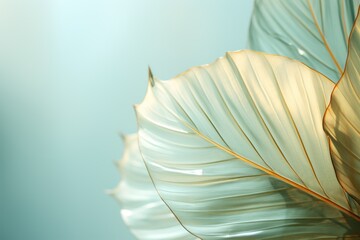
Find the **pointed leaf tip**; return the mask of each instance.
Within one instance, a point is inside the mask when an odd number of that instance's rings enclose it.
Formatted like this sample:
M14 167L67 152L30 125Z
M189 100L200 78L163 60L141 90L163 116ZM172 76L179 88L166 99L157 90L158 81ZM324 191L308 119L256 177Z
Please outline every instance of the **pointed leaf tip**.
M125 142L126 136L124 133L120 132L119 131L118 135L123 141L124 142Z
M148 77L149 83L150 83L153 88L155 84L155 83L152 71L149 65L148 67Z
M140 104L133 104L133 108L135 112L136 112L139 105Z

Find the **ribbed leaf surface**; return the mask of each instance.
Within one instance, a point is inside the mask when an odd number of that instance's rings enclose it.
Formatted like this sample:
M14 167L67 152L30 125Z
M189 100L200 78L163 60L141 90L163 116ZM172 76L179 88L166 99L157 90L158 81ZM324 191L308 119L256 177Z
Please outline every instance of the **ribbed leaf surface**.
M324 118L324 127L330 138L331 149L331 153L336 172L340 182L346 191L352 195L360 205L360 107L360 23L359 16L353 29L350 40L349 53L344 74L334 89L329 107Z
M130 135L125 137L125 149L123 157L119 164L119 168L122 178L117 188L112 191L113 196L120 202L122 208L121 213L123 219L133 234L140 240L158 240L162 239L171 240L193 240L197 239L183 228L164 202L162 201L153 185L146 169L139 151L137 135Z
M187 229L202 239L240 238L249 239L291 237L301 239L322 237L334 238L359 231L351 220L337 209L352 214L346 195L337 181L330 157L328 142L322 127L322 119L334 85L329 79L298 62L287 58L248 51L229 53L212 64L192 69L168 81L159 81L150 77L150 86L143 102L136 108L138 116L140 148L149 171L160 195Z
M354 22L360 1L355 0L256 0L254 7L249 34L249 45L251 49L287 56L298 60L319 71L324 74L335 82L338 81L343 70L347 53L347 40Z

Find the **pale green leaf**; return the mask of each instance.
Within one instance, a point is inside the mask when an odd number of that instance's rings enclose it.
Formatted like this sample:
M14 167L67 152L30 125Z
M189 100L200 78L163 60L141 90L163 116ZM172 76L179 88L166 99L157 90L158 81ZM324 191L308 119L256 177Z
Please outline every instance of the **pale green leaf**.
M183 228L167 206L161 199L157 193L148 174L139 151L137 135L125 136L125 149L123 157L119 164L119 168L122 178L119 184L111 193L120 203L122 207L121 214L124 221L131 231L138 239L145 240L158 240L162 239L171 240L193 240L197 239Z
M330 137L331 153L334 165L338 178L344 189L356 199L358 204L360 204L360 108L359 110L360 102L360 21L358 16L350 38L349 52L344 74L336 86L333 92L330 104L324 118L324 128Z
M324 74L335 82L339 80L344 66L347 53L347 40L353 24L360 1L356 0L256 0L255 3L249 33L249 45L251 49L287 56L298 60L319 71Z
M140 148L150 174L160 195L182 223L190 232L203 239L240 238L277 238L286 236L296 238L335 238L359 230L350 225L350 217L345 217L340 210L353 217L359 219L352 211L345 193L338 182L331 162L328 141L322 127L322 119L334 85L329 79L298 62L287 58L249 51L241 51L229 53L212 64L192 69L168 81L161 81L151 78L147 94L143 102L136 107L139 125L139 136Z

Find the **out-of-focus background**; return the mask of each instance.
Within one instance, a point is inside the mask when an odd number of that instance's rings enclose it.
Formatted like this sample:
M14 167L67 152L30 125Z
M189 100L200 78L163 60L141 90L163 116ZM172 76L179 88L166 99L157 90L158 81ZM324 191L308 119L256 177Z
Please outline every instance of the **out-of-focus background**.
M142 100L147 84L147 66L151 65L154 75L161 79L167 79L193 66L212 62L227 51L245 48L249 21L252 9L252 1L220 0L69 0L0 0L0 240L100 240L133 239L120 217L119 207L115 201L105 194L105 190L114 187L120 178L113 162L120 158L123 147L118 132L131 133L136 131L136 122L132 105Z

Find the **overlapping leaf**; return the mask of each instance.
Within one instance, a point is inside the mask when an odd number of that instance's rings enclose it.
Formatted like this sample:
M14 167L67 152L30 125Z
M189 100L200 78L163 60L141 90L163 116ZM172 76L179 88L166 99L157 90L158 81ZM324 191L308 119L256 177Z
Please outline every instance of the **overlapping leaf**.
M150 179L139 151L137 135L130 135L125 137L125 151L122 159L119 163L119 169L122 175L122 179L118 186L111 192L116 199L120 201L122 207L121 214L124 221L130 229L133 234L139 239L144 240L157 240L161 239L176 240L195 240L196 238L184 229L166 205L161 199L157 193Z
M192 240L196 236L203 239L273 239L360 238L359 212L360 154L358 148L360 140L360 116L356 107L360 103L359 56L360 34L354 29L345 73L332 96L332 100L324 121L325 128L331 138L331 153L341 186L336 177L330 157L328 141L322 127L322 117L329 100L334 84L324 76L296 61L282 57L247 51L230 53L213 64L192 69L167 82L158 81L150 77L150 86L146 98L137 109L139 124L140 145L147 168L161 198L155 197L134 199L119 197L129 204L123 212L126 222L142 227L134 230L146 237L150 231L148 222L154 214L169 213L163 219L171 219L170 227L162 222L155 228L156 238L171 239L169 230L176 225L174 239L185 236ZM343 72L347 46L347 39L360 1L323 0L275 1L256 0L250 33L250 46L254 49L289 56L305 63L336 81ZM122 188L132 196L144 188L136 184ZM148 177L143 164L141 174L133 172L133 176ZM149 208L158 204L162 212ZM137 183L130 176L125 182ZM179 225L179 220L193 236ZM156 230L165 229L163 236ZM146 218L138 217L145 213ZM174 216L166 206L170 207Z
M278 238L282 236L301 238L317 237L334 238L357 233L351 219L343 215L339 210L355 217L345 193L337 181L330 157L327 138L322 128L322 119L334 84L322 75L296 61L287 58L248 51L232 52L210 65L192 69L169 81L150 80L151 85L143 102L136 108L138 113L140 146L147 167L160 195L182 223L191 232L202 239L241 238Z
M344 74L336 86L332 94L331 102L324 118L324 128L330 137L331 151L333 161L336 172L340 182L346 191L356 199L358 204L360 204L360 107L360 21L358 16L350 38L349 53Z
M249 34L249 45L251 49L287 56L298 60L319 71L324 74L335 82L339 80L344 66L347 53L347 40L354 22L360 1L355 0L256 0L254 7Z

